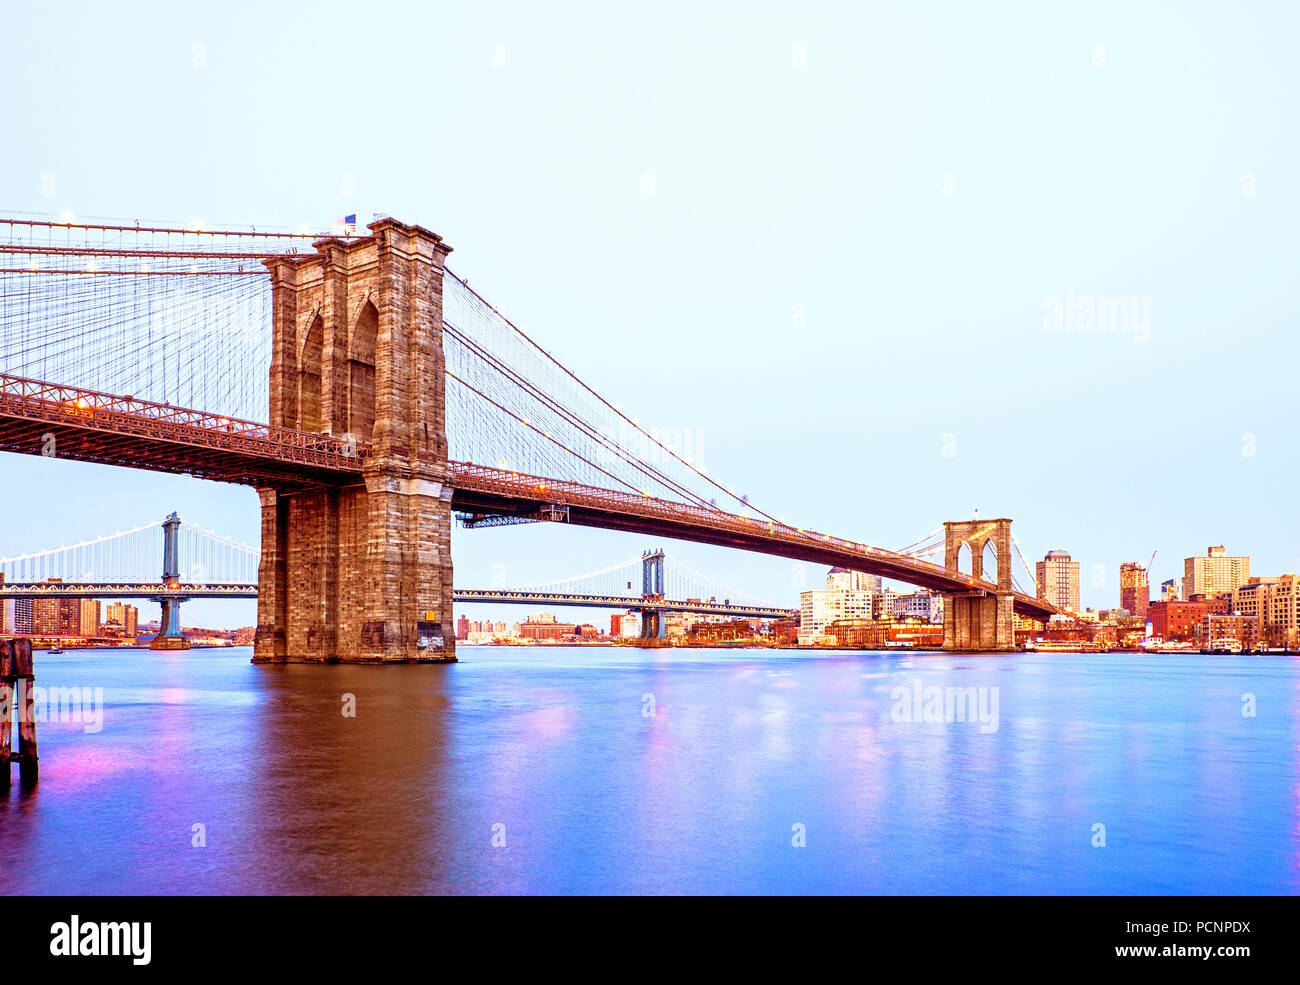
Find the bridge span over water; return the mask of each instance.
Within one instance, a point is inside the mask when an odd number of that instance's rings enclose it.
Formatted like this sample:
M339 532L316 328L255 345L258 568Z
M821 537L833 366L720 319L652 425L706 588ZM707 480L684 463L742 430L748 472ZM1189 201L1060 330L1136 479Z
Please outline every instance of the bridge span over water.
M669 537L849 568L944 592L946 648L1011 650L1016 618L1045 619L1057 610L1014 581L1009 519L944 524L940 534L896 552L787 522L707 473L579 378L446 265L450 246L423 227L380 218L360 237L98 225L9 217L0 225L0 451L178 473L253 486L259 492L262 526L255 661L454 660L450 542L453 509L481 524L549 521ZM986 579L983 564L991 551L997 574Z

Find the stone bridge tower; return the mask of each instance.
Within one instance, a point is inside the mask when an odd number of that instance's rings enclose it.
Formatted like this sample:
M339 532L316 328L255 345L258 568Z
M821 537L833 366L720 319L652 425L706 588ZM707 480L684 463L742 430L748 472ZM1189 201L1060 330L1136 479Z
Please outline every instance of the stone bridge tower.
M983 556L986 545L992 543L997 559L996 587L985 583L964 593L944 593L944 650L988 652L1004 652L1015 650L1014 619L1014 591L1011 575L1011 519L999 519L946 522L945 566L950 573L959 573L959 552L966 545L971 555L971 577L977 581L983 580Z
M272 279L273 331L269 421L272 425L341 437L369 450L359 484L337 488L261 488L262 540L254 662L335 662L454 661L450 489L447 485L442 296L444 259L451 249L429 230L384 219L369 225L371 236L354 239L326 238L313 244L317 253L266 260Z

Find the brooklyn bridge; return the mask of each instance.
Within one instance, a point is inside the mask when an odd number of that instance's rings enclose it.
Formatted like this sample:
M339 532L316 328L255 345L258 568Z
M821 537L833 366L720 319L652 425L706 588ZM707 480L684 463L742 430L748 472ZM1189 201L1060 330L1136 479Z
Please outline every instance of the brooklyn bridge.
M358 236L102 225L0 217L0 451L181 474L256 488L261 503L261 538L254 582L223 582L229 595L257 594L254 662L363 662L455 660L450 532L456 515L466 528L540 522L581 525L715 545L863 571L943 593L945 649L983 651L1012 650L1016 618L1043 620L1058 611L1013 577L1010 519L950 521L902 550L889 550L796 525L771 515L672 448L580 378L446 265L451 248L430 230L384 217ZM201 592L164 565L162 584L182 594ZM88 586L54 590L87 594Z

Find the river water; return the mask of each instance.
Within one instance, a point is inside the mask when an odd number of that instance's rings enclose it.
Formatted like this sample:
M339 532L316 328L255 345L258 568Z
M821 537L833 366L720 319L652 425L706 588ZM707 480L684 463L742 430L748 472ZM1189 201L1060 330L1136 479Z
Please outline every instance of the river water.
M422 893L1262 893L1300 892L1300 663L1293 657L1101 654L986 655L461 646L461 663L449 666L252 666L248 648L162 653L131 650L37 653L38 686L64 689L64 719L39 723L40 782L35 791L0 793L0 892L97 894ZM95 688L103 688L102 720L93 715Z

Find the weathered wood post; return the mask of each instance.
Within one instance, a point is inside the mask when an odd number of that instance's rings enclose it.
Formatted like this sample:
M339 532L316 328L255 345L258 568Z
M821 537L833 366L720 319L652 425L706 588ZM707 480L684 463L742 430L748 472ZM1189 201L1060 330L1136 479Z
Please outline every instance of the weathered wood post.
M18 757L21 786L25 788L36 786L38 774L38 758L35 725L34 665L30 639L14 639L12 643L14 674L14 679L17 683L17 702L19 710L19 748Z
M7 790L11 784L12 714L14 699L13 679L14 675L12 640L0 640L0 767L0 790Z

